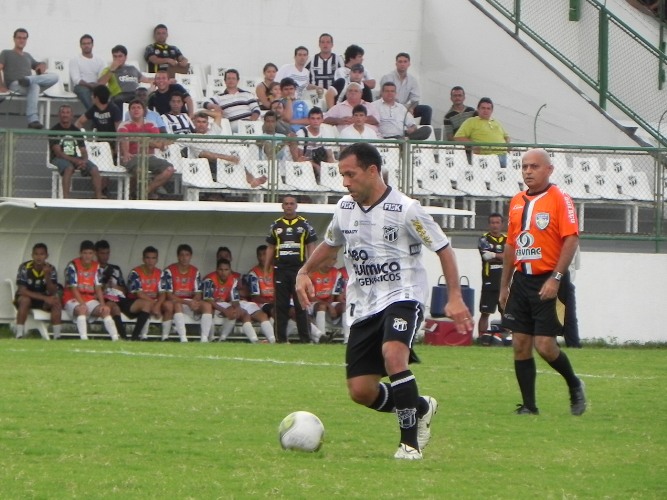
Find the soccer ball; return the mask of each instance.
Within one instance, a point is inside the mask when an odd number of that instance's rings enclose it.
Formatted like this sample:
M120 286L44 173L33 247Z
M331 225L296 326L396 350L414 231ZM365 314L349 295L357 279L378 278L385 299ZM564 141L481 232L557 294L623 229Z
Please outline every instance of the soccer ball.
M286 416L279 425L279 437L280 443L283 449L304 451L309 452L314 452L320 449L324 435L324 427L318 416L306 411L296 411Z

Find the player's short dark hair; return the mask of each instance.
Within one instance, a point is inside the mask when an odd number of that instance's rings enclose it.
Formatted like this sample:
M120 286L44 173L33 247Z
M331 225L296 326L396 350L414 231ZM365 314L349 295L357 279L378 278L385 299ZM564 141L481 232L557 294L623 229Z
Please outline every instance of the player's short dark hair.
M350 156L354 155L357 160L357 165L364 170L367 170L370 166L375 165L377 168L379 173L381 173L382 163L382 157L376 147L370 144L369 143L359 143L355 143L348 146L342 150L339 157L339 162Z
M308 117L312 117L311 116L316 114L323 115L323 113L322 109L316 106L312 108L311 108L308 113Z
M95 249L96 251L110 249L110 245L108 241L103 239L96 242L95 243Z
M366 53L362 47L353 44L347 47L344 53L344 59L346 63L355 58L359 55L363 55Z
M484 103L490 104L492 107L492 109L494 105L492 100L488 97L482 97L479 101L477 107Z
M264 251L268 249L268 245L264 244L260 244L256 249L256 253L259 254L259 252Z
M381 91L384 91L385 87L387 87L391 86L395 88L396 88L396 84L395 83L391 81L386 81L388 82L384 82L382 85Z
M159 253L157 249L155 247L151 246L146 246L148 247L145 247L142 253L142 257L144 257L145 258L147 254L154 253L157 255L159 255Z
M308 55L309 53L309 49L304 46L298 46L294 51L294 53L295 57L300 50L305 50Z
M111 52L112 54L119 53L119 52L125 54L123 55L127 56L128 52L126 47L120 44L115 46L111 49Z
M177 257L182 251L186 251L189 252L190 254L194 254L193 253L192 247L188 244L180 244L177 248Z
M274 112L276 111L268 110L264 115L264 120L265 122L267 117L272 117L276 119L277 121L277 114Z
M216 270L221 265L225 264L230 266L231 268L231 263L228 259L224 258L219 258L221 259L217 259L216 264Z
M406 52L401 52L397 54L395 60L396 60L401 57L405 57L406 58L410 61L411 60L410 55Z
M164 24L157 24L154 28L153 32L155 35L155 32L159 29L168 29L166 25Z
M357 113L362 113L367 116L368 114L366 107L362 104L358 104L353 107L352 113L353 115Z
M110 97L110 92L109 88L105 85L98 85L93 88L92 93L93 96L97 97L101 104L108 104Z
M83 240L80 245L80 252L81 252L85 250L95 250L95 243L90 240Z
M324 37L330 37L332 44L334 40L332 35L328 33L323 33L319 36L318 41L319 42Z
M46 244L44 243L37 243L33 245L32 250L33 252L38 249L42 249L46 252L48 253L48 249Z
M453 91L463 91L465 94L465 91L463 87L461 86L455 86L450 90L450 94Z
M29 35L28 31L24 28L19 28L15 30L13 34L13 38L16 38L17 34L20 33L25 33L28 38L29 36Z
M92 41L90 42L94 42L94 41L93 37L89 34L85 34L80 37L80 45L84 40L89 39Z
M229 253L230 256L232 256L232 252L231 251L228 247L224 246L219 246L216 252L216 256L223 252L223 251Z
M280 81L280 86L281 90L286 87L291 86L297 88L298 86L296 82L293 78L288 77L284 78Z
M178 97L184 100L184 95L182 92L176 91L174 92L172 92L170 96L170 100L174 97Z
M502 222L504 219L503 215L497 212L490 213L487 220L490 222L492 218L500 218Z
M236 75L237 79L241 80L240 79L240 76L238 70L234 69L227 69L224 74L224 78L226 79L228 75L229 74L231 73Z

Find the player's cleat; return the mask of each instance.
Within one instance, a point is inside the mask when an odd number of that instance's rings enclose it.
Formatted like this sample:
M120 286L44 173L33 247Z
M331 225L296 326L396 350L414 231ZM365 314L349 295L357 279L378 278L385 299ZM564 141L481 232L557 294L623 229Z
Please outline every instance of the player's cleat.
M422 454L419 450L405 444L401 443L399 447L394 456L394 458L398 459L411 460L420 460L423 458Z
M426 401L428 405L428 410L423 416L419 418L417 423L418 427L418 444L421 451L428 445L431 435L431 428L430 428L433 417L437 412L438 404L435 398L428 396L422 396Z
M587 403L585 395L585 386L584 382L580 379L580 386L576 388L570 390L570 410L572 415L578 416L582 415L585 411L587 407Z
M517 409L516 407L515 413L518 415L539 415L539 410L536 408L531 409L526 406L522 404L517 404Z

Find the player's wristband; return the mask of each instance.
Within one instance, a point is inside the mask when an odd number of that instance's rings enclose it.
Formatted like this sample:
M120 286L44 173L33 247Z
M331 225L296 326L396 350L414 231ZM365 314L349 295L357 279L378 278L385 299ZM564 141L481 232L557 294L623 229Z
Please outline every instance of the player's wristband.
M563 274L559 272L553 272L552 276L555 280L560 282L563 276Z

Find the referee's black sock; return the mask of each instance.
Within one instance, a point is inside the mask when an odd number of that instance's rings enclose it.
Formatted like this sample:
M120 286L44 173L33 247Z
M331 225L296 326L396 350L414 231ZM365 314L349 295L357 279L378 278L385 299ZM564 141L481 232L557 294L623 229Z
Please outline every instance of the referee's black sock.
M417 412L418 390L416 380L410 369L390 376L391 385L401 434L401 443L405 444L414 448L419 449L417 438L418 429L417 424Z
M566 381L569 388L578 388L580 385L580 381L574 372L569 359L565 353L561 351L558 357L553 361L549 362L550 366L554 369L565 378Z
M393 390L390 383L382 382L379 385L379 394L375 401L368 407L380 412L393 412L395 407L394 399L393 394Z
M516 376L523 400L523 405L532 410L536 410L535 391L536 367L534 358L523 360L515 360L514 363Z

